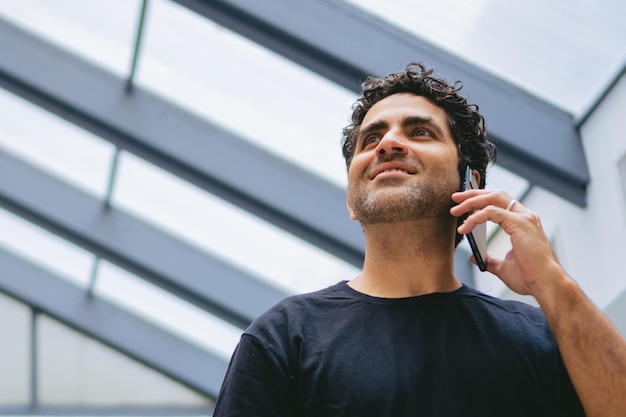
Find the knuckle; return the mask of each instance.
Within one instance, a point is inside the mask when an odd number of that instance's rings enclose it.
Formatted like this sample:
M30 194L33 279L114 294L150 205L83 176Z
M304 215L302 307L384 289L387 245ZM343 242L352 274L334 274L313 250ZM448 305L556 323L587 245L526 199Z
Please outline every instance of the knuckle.
M485 209L485 211L489 213L489 214L493 214L497 212L499 208L498 206L494 204L489 204Z
M541 219L538 214L534 213L532 213L532 219L535 225L536 224L537 226L541 226Z
M509 194L505 191L504 190L500 190L496 193L499 200L502 200L509 201L511 198Z
M523 216L527 222L528 222L535 225L540 225L541 223L540 217L535 213L534 212L530 212L528 213L524 213Z

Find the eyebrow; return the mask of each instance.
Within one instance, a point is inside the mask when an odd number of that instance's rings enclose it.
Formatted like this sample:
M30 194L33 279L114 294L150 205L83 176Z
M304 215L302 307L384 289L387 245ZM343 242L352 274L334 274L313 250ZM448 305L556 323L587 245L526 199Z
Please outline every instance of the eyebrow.
M371 133L380 130L387 129L389 125L387 122L380 120L382 121L377 121L369 124L364 127L366 128L361 127L358 132L357 137L357 142L360 142L363 138L367 136Z
M433 129L439 136L444 136L444 132L441 126L430 116L419 116L413 115L411 116L406 116L403 118L401 123L404 128L412 126L423 125L427 125ZM357 140L360 141L364 137L371 133L379 130L388 129L389 125L386 121L382 120L375 121L367 125L362 129L360 129L357 136Z
M444 132L441 126L430 116L408 116L402 119L402 126L405 127L420 125L426 125L430 127L440 136L444 136Z

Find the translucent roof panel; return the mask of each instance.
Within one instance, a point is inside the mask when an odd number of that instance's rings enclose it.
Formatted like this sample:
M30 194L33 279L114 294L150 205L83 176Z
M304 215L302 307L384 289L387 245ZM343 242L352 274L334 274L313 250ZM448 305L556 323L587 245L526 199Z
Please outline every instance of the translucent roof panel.
M90 253L47 231L38 227L31 223L0 208L0 247L5 249L35 264L56 274L60 277L85 288L89 282L95 257Z
M57 44L68 50L121 76L125 76L130 69L136 30L140 8L140 0L108 0L106 2L92 1L60 0L1 0L0 5L0 16L49 41Z
M142 317L191 342L214 353L226 361L228 361L240 337L241 330L227 323L120 268L105 261L100 261L98 269L98 273L94 293L137 315Z
M28 102L0 88L0 146L0 150L17 157L97 197L103 198L106 194L112 159L115 149L112 144Z
M268 50L172 2L157 0L151 3L140 63L136 80L138 84L153 90L184 107L301 166L335 183L346 184L345 166L341 156L340 141L341 129L347 124L351 106L356 98L355 94Z
M425 40L503 78L579 117L626 61L626 3L622 0L575 1L557 0L530 0L522 2L489 0L442 0L434 2L417 2L410 0L345 0L367 10Z
M318 289L343 279L351 279L356 273L356 269L343 261L274 226L131 154L121 152L116 186L112 196L112 204L147 220L158 227L254 276L289 292L297 293Z

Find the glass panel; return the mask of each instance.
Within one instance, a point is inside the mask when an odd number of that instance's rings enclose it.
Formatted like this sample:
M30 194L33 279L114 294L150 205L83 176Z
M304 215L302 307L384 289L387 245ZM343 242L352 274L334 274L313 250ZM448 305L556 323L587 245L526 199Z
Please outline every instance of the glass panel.
M433 2L417 2L410 0L347 0L458 56L503 78L577 115L596 97L599 91L623 64L626 57L626 2L621 0L579 1L556 1L530 0L525 2L444 0Z
M507 192L517 199L522 199L527 190L530 185L528 180L496 164L488 167L487 174L486 189L495 190L503 190Z
M204 406L211 404L209 400L190 390L180 384L109 348L98 342L72 330L44 315L40 315L38 319L39 361L40 371L38 388L41 405L90 405L121 406L144 405L154 406L163 405Z
M230 359L234 349L239 340L242 331L235 327L149 283L107 262L101 262L99 266L98 277L95 288L95 293L128 310L205 349L209 350L226 361Z
M352 93L212 22L172 2L156 0L152 4L137 82L226 128L338 184L345 184L345 165L341 155L340 142L341 129L347 124L351 106L356 96Z
M624 200L625 203L626 201L626 154L625 154L619 159L618 164L618 170L621 183Z
M0 406L7 405L26 405L30 400L30 374L31 370L30 363L31 342L30 331L30 309L24 305L0 293L0 317L4 318L0 322L0 332L2 339L0 346L0 399Z
M0 208L0 246L44 268L77 285L86 287L89 281L94 258L92 254L47 231L36 226Z
M0 5L0 15L45 39L61 46L121 76L126 76L129 72L140 5L140 0L75 1L77 0L1 0Z
M113 145L66 121L0 88L0 147L0 151L4 151L20 158L48 172L97 197L103 197L106 193L112 156L114 152Z
M120 156L118 183L112 197L112 204L147 220L180 238L218 256L257 277L294 293L318 289L340 280L352 278L357 272L352 266L327 253L216 197L132 155L123 152Z

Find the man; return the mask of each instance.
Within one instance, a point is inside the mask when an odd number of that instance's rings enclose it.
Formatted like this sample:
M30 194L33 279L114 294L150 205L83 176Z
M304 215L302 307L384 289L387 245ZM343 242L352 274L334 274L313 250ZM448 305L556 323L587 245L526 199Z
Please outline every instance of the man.
M487 164L496 156L493 146L486 139L484 121L477 108L459 95L460 86L436 77L420 63L412 63L402 72L367 80L353 113L352 124L345 129L343 150L348 168L347 203L351 218L361 223L367 244L362 273L353 279L313 293L288 298L263 315L245 331L233 357L215 408L215 416L581 416L614 416L626 414L626 342L560 267L536 216L505 193L481 189L459 192L467 164L483 189ZM487 256L487 268L515 292L534 295L542 309L517 302L495 299L459 283L453 271L453 253L462 236L488 220L497 223L511 236L512 249L503 260Z

